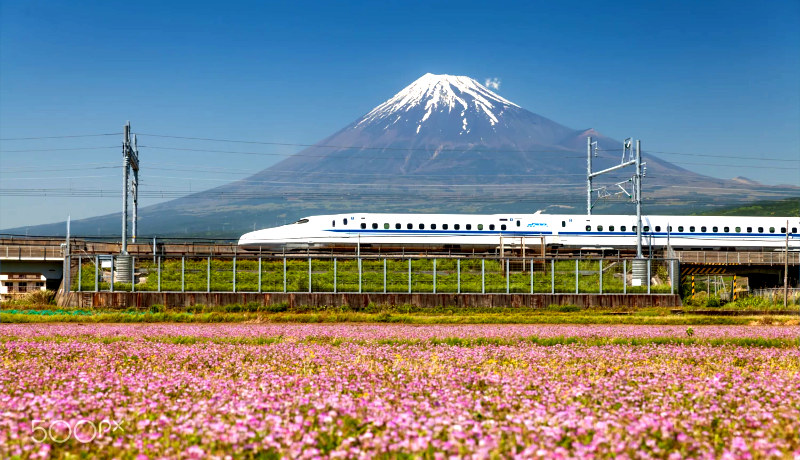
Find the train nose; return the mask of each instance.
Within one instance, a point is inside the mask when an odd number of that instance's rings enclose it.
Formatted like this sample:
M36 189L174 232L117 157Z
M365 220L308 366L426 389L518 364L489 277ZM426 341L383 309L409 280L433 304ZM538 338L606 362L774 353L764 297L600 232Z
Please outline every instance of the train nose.
M257 235L262 232L256 231L252 232L249 232L241 236L237 245L246 247L249 246L258 246L258 242L261 238Z

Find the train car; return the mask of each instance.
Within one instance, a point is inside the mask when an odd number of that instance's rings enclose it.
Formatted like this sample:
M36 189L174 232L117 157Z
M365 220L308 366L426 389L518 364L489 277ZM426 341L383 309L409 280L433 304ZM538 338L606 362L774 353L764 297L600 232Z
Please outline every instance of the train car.
M449 248L472 249L544 244L549 247L603 247L622 248L635 247L637 239L637 216L625 215L555 215L539 213L531 214L409 214L353 213L305 217L292 224L250 232L240 236L239 245L245 249L276 248L294 249L349 246L353 245L413 248ZM787 236L790 250L800 250L799 217L669 216L642 216L642 245L651 248L662 248L668 246L678 249L776 249L785 247Z

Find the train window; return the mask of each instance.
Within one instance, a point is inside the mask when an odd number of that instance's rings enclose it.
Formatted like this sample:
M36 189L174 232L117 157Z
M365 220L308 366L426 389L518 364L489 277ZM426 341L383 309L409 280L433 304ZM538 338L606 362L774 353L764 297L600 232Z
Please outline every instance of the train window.
M660 226L656 226L655 229L656 232L660 232L661 231L661 227Z
M781 227L781 233L785 233L784 234L786 233L786 229L785 227Z
M727 226L723 228L723 232L728 233L730 231L729 226L728 228Z
M597 228L598 231L603 231L603 227L602 225L598 225Z
M361 223L361 229L366 229L366 223Z
M795 234L797 233L797 229L796 227L792 227L791 232L791 233Z
M422 223L419 224L419 229L422 230L425 228L425 225Z
M634 232L637 232L637 226L632 226L632 230L630 231Z
M372 225L372 229L376 229L378 228L378 224L377 223L373 223Z
M382 228L387 229L391 228L390 227L390 224L388 223L384 223L384 227Z
M344 218L343 221L343 225L347 225L347 218Z
M303 224L309 222L309 219L303 218L305 219L301 219L295 222L295 224Z
M333 220L332 223L332 227L335 227L335 220Z
M396 223L395 225L395 229L401 229L402 227L400 223Z
M748 232L746 233L752 233L752 227L747 227L746 231Z
M506 224L502 224L501 226L501 230L506 230L507 228Z
M490 224L489 226L489 230L493 230L495 229L495 225L494 224Z
M587 232L591 231L591 226L589 225L588 224L585 228Z
M477 229L479 230L483 230L484 226L483 224L478 224Z
M460 230L460 224L454 224L454 229L456 230Z
M684 231L684 227L682 226L678 226L678 232L682 232Z
M623 232L625 232L627 227L623 225L623 226L620 227L620 230Z
M717 231L718 233L718 228L717 226L713 226L712 228L712 232L716 233Z
M615 226L614 225L610 225L609 227L609 231L613 232L615 230Z
M735 227L735 231L736 233L740 233L741 231L741 227L737 227L739 226Z
M431 224L430 227L433 230L437 229L436 228L436 224Z
M775 232L775 228L774 227L770 227L769 230L770 233L774 233Z
M648 232L650 231L650 227L648 226L644 226L643 229L644 232Z
M443 230L447 230L448 228L448 224L443 224L442 227Z
M706 232L707 228L708 227L702 226L701 227L701 232Z
M472 228L471 224L466 224L465 226L466 230L471 230L471 226Z
M521 221L519 220L516 221L516 226L519 227L521 226Z
M565 224L567 223L564 221L562 221L561 224L562 228L566 226Z
M413 224L409 223L407 225L407 229L411 230L412 228L413 230Z
M758 227L758 233L762 233L764 232L764 228L762 227Z
M689 229L690 232L695 232L695 226L690 226Z

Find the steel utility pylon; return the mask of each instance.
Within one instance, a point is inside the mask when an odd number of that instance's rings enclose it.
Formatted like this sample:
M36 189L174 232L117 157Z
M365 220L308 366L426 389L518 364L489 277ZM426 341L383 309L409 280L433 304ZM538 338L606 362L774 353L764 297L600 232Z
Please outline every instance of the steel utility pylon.
M123 154L123 199L122 222L122 245L121 254L127 255L128 223L128 199L129 195L133 195L133 241L135 241L137 231L138 215L138 173L139 169L138 152L138 148L135 134L132 143L130 132L130 121L124 126L122 152ZM133 182L129 181L129 176L131 168L133 171Z

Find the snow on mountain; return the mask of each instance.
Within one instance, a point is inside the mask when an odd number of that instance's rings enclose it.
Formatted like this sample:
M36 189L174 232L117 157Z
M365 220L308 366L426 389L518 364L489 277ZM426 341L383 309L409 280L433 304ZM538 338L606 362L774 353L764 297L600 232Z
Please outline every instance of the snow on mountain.
M416 133L419 133L423 125L435 112L446 113L451 116L455 110L461 122L461 133L470 132L470 121L480 118L488 120L491 125L496 125L509 107L519 108L519 106L494 93L473 79L464 76L438 75L427 73L402 90L393 97L378 106L359 120L355 126L370 124L379 125L386 129L400 121L416 123Z

